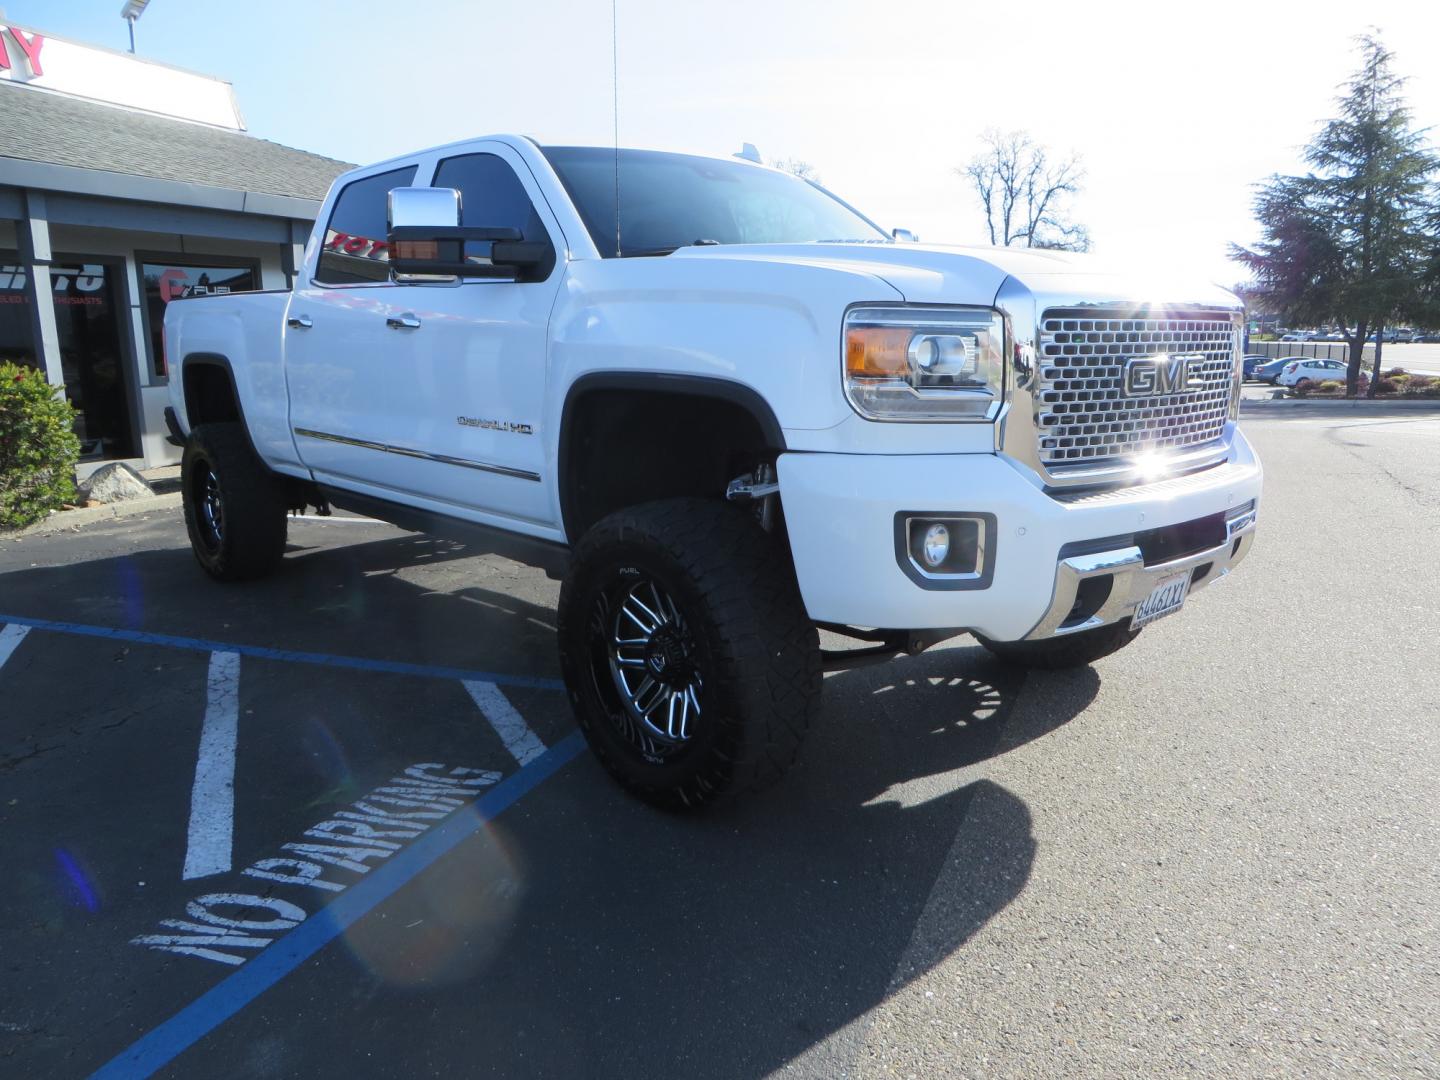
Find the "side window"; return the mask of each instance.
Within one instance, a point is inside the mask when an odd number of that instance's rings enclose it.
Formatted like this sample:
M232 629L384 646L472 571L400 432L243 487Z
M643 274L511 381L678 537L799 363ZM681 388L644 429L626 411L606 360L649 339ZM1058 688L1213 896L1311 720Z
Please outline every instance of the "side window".
M389 281L389 272L387 253L388 211L387 198L391 188L411 186L416 172L415 165L352 181L340 192L328 223L314 279L321 284L375 283Z
M474 227L511 227L519 230L525 242L548 242L549 238L543 222L516 174L504 160L494 154L480 153L445 159L440 163L431 185L438 188L454 188L461 193L462 225ZM489 260L489 243L473 241L466 244L466 258ZM553 255L551 261L537 270L536 279L548 278L553 265Z

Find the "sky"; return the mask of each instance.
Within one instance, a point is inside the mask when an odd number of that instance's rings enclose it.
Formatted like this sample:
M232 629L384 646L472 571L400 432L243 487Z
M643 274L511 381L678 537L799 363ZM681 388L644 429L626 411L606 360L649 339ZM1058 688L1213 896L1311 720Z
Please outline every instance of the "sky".
M1338 88L1356 66L1353 37L1375 26L1394 52L1417 127L1440 127L1440 4L1415 0L1352 2L1089 3L803 0L615 0L621 145L725 155L753 142L767 159L799 157L813 165L826 185L885 226L911 228L926 242L984 243L984 215L957 170L975 155L985 129L1024 130L1059 154L1079 153L1088 174L1073 216L1090 228L1095 251L1113 260L1182 266L1226 286L1243 279L1226 246L1256 240L1251 208L1255 183L1274 173L1302 170L1301 147L1334 111ZM370 162L443 142L501 132L529 134L543 142L610 145L615 136L610 0L245 0L152 0L136 28L139 55L230 80L251 134L352 162ZM128 45L119 0L0 0L8 19L60 36L121 49Z

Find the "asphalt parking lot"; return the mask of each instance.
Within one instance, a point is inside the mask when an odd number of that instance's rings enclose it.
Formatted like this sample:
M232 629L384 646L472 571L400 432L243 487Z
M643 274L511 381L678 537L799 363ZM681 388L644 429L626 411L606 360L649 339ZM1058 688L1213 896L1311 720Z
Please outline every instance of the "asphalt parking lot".
M827 677L824 716L799 769L779 788L699 819L661 815L624 797L582 750L559 687L552 632L557 584L484 552L367 523L295 521L283 571L254 586L219 587L194 567L176 515L159 514L0 545L0 815L7 873L0 880L0 1072L5 1075L751 1077L770 1076L1440 1076L1440 661L1440 413L1344 413L1301 405L1248 421L1268 471L1258 542L1240 570L1091 670L1031 676L1000 666L965 638L915 658Z

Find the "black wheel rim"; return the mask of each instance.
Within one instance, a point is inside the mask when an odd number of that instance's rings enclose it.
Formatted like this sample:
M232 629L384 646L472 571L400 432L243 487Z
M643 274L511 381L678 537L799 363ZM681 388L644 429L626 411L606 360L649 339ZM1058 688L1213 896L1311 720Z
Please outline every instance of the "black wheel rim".
M683 612L670 591L649 575L626 573L597 597L590 625L594 683L611 707L607 710L621 735L650 761L663 761L692 741L702 717L703 683L694 636Z
M197 469L193 485L193 494L196 511L196 521L202 543L210 551L218 550L224 538L224 513L223 498L218 479L210 468L203 465Z

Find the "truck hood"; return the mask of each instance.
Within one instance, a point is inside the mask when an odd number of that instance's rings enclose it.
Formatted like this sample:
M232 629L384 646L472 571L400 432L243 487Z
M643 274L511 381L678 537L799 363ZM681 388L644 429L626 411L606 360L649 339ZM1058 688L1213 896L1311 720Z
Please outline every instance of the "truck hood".
M886 281L910 303L993 303L1002 283L1011 277L1031 292L1042 306L1065 303L1146 302L1171 305L1240 308L1240 302L1230 291L1161 263L1121 266L1092 255L1032 249L901 243L824 242L799 244L698 246L679 249L669 258L780 261L862 271Z

